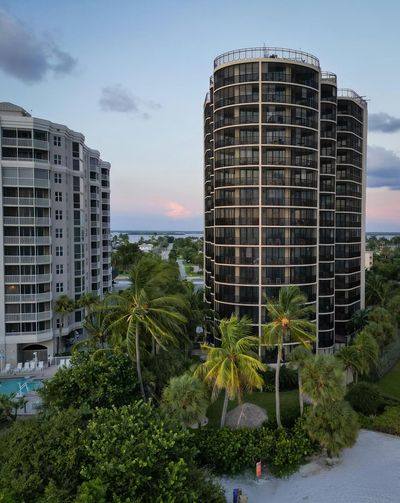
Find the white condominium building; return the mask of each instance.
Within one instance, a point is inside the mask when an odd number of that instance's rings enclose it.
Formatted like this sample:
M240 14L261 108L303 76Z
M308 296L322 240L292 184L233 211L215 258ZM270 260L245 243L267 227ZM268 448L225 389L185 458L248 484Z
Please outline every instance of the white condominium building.
M0 230L0 357L11 364L31 360L35 351L41 361L56 352L55 341L59 334L60 318L54 311L54 304L59 296L66 295L76 301L85 293L91 292L101 297L111 288L110 196L109 170L110 164L101 160L99 152L86 147L84 136L60 124L33 117L21 107L8 103L0 103L0 156L1 174L0 207L2 224ZM82 332L83 310L78 309L65 317L62 329L61 349L68 346Z

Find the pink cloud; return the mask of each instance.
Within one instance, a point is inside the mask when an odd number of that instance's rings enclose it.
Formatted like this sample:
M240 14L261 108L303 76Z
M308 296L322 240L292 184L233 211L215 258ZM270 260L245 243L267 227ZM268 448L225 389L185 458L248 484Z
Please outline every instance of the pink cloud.
M367 188L367 226L371 228L370 224L377 225L394 224L400 228L400 191L390 190L386 188Z
M192 216L192 212L181 204L175 201L167 201L165 204L165 210L164 214L169 217L178 219L181 218L185 218L191 216Z

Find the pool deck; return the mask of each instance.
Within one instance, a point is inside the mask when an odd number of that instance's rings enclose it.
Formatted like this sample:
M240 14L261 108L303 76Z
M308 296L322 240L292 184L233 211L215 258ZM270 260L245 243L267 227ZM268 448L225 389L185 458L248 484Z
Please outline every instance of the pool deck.
M42 380L51 379L54 375L58 369L58 365L51 365L53 366L42 368L44 369L40 371L28 372L10 372L6 374L0 374L0 379L28 378L33 380L37 379Z

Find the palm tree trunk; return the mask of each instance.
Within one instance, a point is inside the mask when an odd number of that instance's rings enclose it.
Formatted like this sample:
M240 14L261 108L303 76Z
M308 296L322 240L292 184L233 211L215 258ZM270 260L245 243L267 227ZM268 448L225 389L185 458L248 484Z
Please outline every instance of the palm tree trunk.
M221 428L225 426L225 424L227 409L229 398L229 393L227 387L225 390L225 395L222 410L221 418L221 422L220 426Z
M282 426L281 422L280 407L280 395L279 382L280 370L280 366L282 355L282 345L280 340L278 343L278 351L276 364L275 381L275 389L276 411L276 418L277 426L280 427Z
M302 391L302 382L301 377L300 368L299 366L298 373L298 380L299 394L299 398L300 414L302 417L304 410L304 405Z
M137 374L141 393L144 401L146 401L146 396L144 388L142 375L141 371L140 354L139 328L139 324L137 322L136 327L135 347L136 353L136 360Z
M59 349L62 336L63 322L63 320L60 320L59 336L58 336L56 344L56 354L59 354Z

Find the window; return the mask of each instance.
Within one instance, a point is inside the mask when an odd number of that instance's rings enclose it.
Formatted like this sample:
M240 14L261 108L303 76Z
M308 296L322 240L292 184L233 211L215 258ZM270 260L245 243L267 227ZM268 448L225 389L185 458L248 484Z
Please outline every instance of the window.
M63 256L63 246L56 246L56 256L60 257Z
M62 183L62 174L60 173L55 173L54 176L54 182L57 183Z
M56 274L63 274L64 270L63 269L63 264L56 264Z
M62 319L58 318L56 320L56 328L58 328L58 330L61 326L61 320Z
M55 194L55 201L58 202L62 202L62 192L58 191L56 191Z
M61 136L54 136L53 138L54 146L61 147Z
M62 220L63 218L63 214L62 210L55 210L55 219L58 220Z
M56 283L56 292L59 293L63 292L64 290L64 286L62 282L58 282L60 283Z
M54 164L57 165L61 165L61 160L62 158L60 154L54 154Z
M62 238L63 236L63 229L61 228L56 228L55 233L56 238Z

